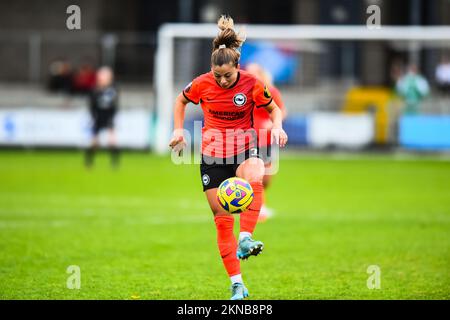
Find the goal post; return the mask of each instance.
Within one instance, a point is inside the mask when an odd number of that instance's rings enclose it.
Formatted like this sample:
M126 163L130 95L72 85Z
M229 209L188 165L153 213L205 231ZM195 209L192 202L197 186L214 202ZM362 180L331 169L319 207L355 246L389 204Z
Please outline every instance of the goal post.
M301 25L237 25L235 29L245 28L247 40L267 40L282 41L286 40L297 41L315 40L322 41L327 40L360 41L388 41L393 42L400 41L408 43L410 52L418 49L418 44L429 43L435 41L448 45L450 40L450 27L444 26L382 26L378 29L371 29L366 26L335 26ZM156 113L157 111L155 130L151 143L154 150L159 154L165 154L169 152L168 145L172 131L172 125L173 109L175 98L174 92L175 88L174 78L175 41L177 39L207 39L212 40L218 33L217 25L209 23L201 24L179 23L163 24L158 31L157 40L157 49L155 59L155 69L154 80L156 99ZM192 78L197 75L192 74Z

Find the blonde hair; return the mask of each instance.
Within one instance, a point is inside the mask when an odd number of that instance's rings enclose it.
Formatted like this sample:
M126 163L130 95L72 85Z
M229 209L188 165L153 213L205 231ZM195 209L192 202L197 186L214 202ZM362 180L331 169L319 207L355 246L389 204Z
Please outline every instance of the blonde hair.
M245 35L241 33L236 33L234 29L234 21L230 16L226 15L222 15L219 19L217 24L221 31L219 33L213 41L212 46L213 44L211 59L211 64L221 66L221 65L231 63L235 66L239 63L240 55L240 51L241 47L245 40Z
M257 63L251 63L246 66L246 70L250 73L252 74L261 81L270 86L274 85L273 84L273 77L270 72Z

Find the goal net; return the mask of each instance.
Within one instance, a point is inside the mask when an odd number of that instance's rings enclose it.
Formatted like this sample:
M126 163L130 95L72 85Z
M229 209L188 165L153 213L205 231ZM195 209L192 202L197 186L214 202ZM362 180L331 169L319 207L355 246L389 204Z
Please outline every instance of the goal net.
M242 49L241 68L255 61L271 73L275 85L280 89L288 115L286 122L291 144L320 146L337 145L362 147L371 144L384 144L395 143L397 139L397 120L402 111L402 101L396 94L396 83L411 65L416 65L419 71L428 82L430 93L420 106L420 112L426 114L450 114L448 95L441 91L439 82L436 77L437 69L446 56L450 59L450 27L405 27L383 26L379 29L370 29L365 26L249 25L245 26L236 25L237 30L244 27L248 37ZM152 139L153 149L159 153L167 153L173 126L173 109L175 98L194 77L210 70L211 43L218 31L216 24L165 24L159 30L155 62L156 124ZM201 108L188 106L185 127L194 130L193 120L201 120Z

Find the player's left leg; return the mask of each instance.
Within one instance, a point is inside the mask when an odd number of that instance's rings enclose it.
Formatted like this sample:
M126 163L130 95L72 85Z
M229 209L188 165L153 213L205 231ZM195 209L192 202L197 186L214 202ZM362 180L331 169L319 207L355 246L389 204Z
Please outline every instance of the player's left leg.
M260 158L252 157L240 164L236 171L236 176L245 179L251 184L254 194L254 198L248 210L240 214L240 225L239 244L237 254L239 259L246 259L251 255L258 255L262 250L264 246L262 242L253 240L252 235L255 229L258 219L262 204L264 187L263 189L263 179L265 170L264 163Z
M96 132L94 132L94 134L92 138L90 146L86 149L85 154L85 165L87 168L91 168L93 166L95 154L96 150L98 146L98 131Z

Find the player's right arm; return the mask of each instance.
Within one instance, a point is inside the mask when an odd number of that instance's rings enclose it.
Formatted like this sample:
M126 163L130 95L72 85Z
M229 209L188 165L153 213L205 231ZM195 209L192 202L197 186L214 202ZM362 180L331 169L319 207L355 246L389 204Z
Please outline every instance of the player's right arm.
M186 105L190 102L181 92L176 99L174 109L174 130L172 138L169 145L174 151L179 152L186 146L186 143L184 137L183 131Z
M183 149L186 145L183 132L184 125L185 111L186 105L190 102L197 104L200 102L201 95L201 91L199 88L201 80L197 80L200 78L196 78L184 88L184 90L180 93L176 99L175 103L174 112L174 129L173 136L170 142L169 146L180 155Z

